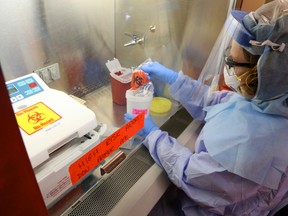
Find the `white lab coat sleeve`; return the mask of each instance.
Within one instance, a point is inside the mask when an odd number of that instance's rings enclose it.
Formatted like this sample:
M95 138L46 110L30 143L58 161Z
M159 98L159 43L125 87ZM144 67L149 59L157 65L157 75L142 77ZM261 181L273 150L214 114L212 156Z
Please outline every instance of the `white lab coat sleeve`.
M192 79L186 75L185 76L181 70L178 74L177 80L170 86L169 91L171 95L175 100L180 102L190 114L193 118L198 120L203 121L206 115L206 111L203 110L204 107L224 102L228 101L235 93L228 91L216 91L212 93L209 86L207 86L196 80Z
M256 184L227 171L209 155L209 153L204 151L197 153L193 153L187 148L177 142L177 140L169 136L168 133L160 130L157 130L150 133L142 143L148 148L151 155L157 164L164 169L170 179L175 185L183 190L191 199L197 203L211 208L229 205L243 199L243 196L248 196L257 193L257 186ZM251 191L251 193L247 193L247 191Z

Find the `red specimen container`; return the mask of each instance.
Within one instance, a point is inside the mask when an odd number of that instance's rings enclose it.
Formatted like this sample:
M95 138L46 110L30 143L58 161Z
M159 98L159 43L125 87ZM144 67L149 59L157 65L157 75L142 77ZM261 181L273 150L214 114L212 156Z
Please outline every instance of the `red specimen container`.
M112 98L113 102L119 105L126 105L126 96L125 98L126 90L127 90L131 88L131 84L132 74L131 70L123 68L119 71L111 72L110 74L111 86L112 94Z

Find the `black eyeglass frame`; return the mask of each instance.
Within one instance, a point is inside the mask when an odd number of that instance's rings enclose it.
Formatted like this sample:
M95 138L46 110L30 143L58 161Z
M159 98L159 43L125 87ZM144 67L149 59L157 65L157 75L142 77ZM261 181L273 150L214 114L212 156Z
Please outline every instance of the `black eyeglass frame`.
M233 67L243 67L252 68L256 65L253 65L249 63L239 63L234 61L231 57L232 56L227 56L227 52L231 49L231 46L230 46L228 47L227 47L224 53L224 61L226 65L227 65L229 69Z

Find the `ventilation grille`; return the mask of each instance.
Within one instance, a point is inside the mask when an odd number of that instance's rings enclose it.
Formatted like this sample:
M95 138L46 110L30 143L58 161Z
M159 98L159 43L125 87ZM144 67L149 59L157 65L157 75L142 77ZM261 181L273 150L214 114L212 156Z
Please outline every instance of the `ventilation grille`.
M152 165L154 164L154 162L146 148L143 146L138 150L129 158L116 170L101 184L90 191L83 197L63 215L74 216L84 215L87 216L105 216L114 208L117 203Z
M193 119L189 113L183 108L181 108L167 121L160 127L162 131L167 131L169 135L175 138L178 138L180 135L192 121Z

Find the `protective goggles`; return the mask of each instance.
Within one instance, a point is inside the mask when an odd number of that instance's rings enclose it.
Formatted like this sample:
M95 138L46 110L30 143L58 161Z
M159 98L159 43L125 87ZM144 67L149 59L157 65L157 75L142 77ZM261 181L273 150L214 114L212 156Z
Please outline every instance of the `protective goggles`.
M229 69L233 67L243 67L252 68L256 65L249 64L251 63L239 63L234 61L229 54L230 52L231 46L228 46L225 51L224 54L224 61L227 66L228 66L228 70Z

